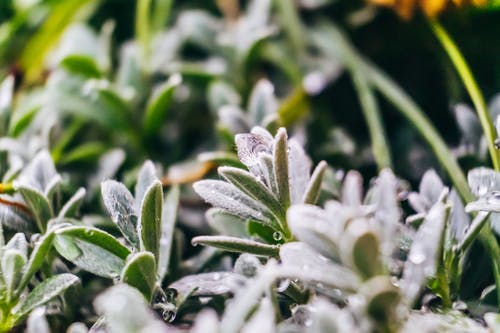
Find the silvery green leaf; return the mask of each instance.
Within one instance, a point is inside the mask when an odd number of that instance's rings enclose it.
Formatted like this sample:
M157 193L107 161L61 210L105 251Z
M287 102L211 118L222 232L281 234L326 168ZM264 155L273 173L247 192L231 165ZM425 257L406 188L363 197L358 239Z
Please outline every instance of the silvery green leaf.
M275 245L270 245L247 239L225 236L197 236L192 239L192 244L195 245L202 244L200 245L211 246L226 251L240 253L248 253L261 256L265 256L278 257L279 253L279 247Z
M101 186L101 190L104 204L111 216L112 220L118 227L127 240L133 245L137 247L139 244L139 238L136 230L138 217L135 208L135 201L132 195L124 185L113 180L105 180Z
M381 275L372 278L363 284L360 289L360 293L364 295L367 301L366 308L366 312L370 318L382 327L386 327L397 318L397 308L401 300L401 295L400 290L392 281L390 276Z
M258 157L259 161L260 174L262 175L265 185L270 189L271 193L277 193L279 192L278 188L277 181L275 174L273 157L269 154L265 153L259 153Z
M220 126L226 128L233 134L244 133L248 132L250 128L247 116L244 112L239 106L233 105L224 105L219 109L217 114L218 116Z
M101 156L98 163L97 172L89 178L88 185L88 191L92 193L99 187L103 179L113 178L116 174L118 170L123 163L125 159L125 154L124 150L120 149L113 149L106 153Z
M305 204L315 204L319 198L321 190L321 186L323 181L323 177L327 168L327 164L325 161L321 161L316 167L312 175L306 190L303 196L302 202Z
M258 308L242 329L241 332L244 333L250 333L254 332L265 333L271 333L276 332L275 315L273 307L270 300L267 298L263 298Z
M311 312L311 321L310 326L307 331L309 333L318 333L329 332L333 333L350 332L358 332L351 312L347 309L341 309L333 303L323 298L317 297L311 302L311 306L316 310Z
M58 218L73 217L78 214L78 211L85 198L86 191L85 188L79 188L75 193L64 205L61 209L58 215Z
M419 193L411 193L408 198L410 204L415 211L419 213L427 212L438 199L444 187L444 186L440 178L437 174L435 170L432 169L425 172L420 183L419 188Z
M496 332L500 331L500 315L497 313L489 312L484 315L484 319L486 322L489 328L492 332Z
M144 198L144 196L147 190L158 178L156 175L156 170L154 164L148 159L142 166L137 176L137 180L135 188L135 210L138 211L140 210L140 206Z
M3 249L6 250L10 249L19 251L24 257L27 257L28 253L28 242L27 242L25 234L19 232L15 234L14 234L4 247Z
M156 263L153 254L149 252L140 252L129 255L125 266L122 271L120 280L138 289L143 295L146 300L150 301L153 293L156 282Z
M44 307L40 307L35 309L34 309L29 316L27 320L27 322L26 333L51 333L50 328L45 316L45 309Z
M62 228L55 231L54 246L61 256L83 269L99 276L110 278L115 278L119 277L130 251L111 235L98 229L86 226L75 226Z
M211 272L209 273L204 273L186 276L172 283L169 287L174 289L181 295L185 295L189 294L193 296L212 296L232 293L241 288L246 283L246 279L239 274L228 272Z
M158 133L171 107L176 88L180 86L182 82L182 76L177 73L173 73L167 81L155 89L148 102L145 114L144 115L143 130L148 137Z
M260 174L259 159L259 155L263 153L270 155L272 154L271 146L272 144L272 137L265 136L257 134L249 133L243 134L237 134L235 137L235 141L237 149L238 155L239 160L248 167L251 172L258 174Z
M429 278L435 275L437 268L441 261L445 230L448 218L449 206L440 199L431 209L415 235L408 257L408 260L405 262L403 276L401 282L401 288L410 304L414 302L416 297ZM447 194L445 189L442 195L446 198Z
M381 224L379 235L381 242L381 249L383 257L387 260L392 254L397 245L398 233L400 226L401 215L402 213L399 205L398 190L398 181L390 169L385 169L380 172L379 176L376 180L375 184L370 190L368 202L375 205L375 217Z
M500 191L495 190L485 194L477 200L469 203L466 205L465 210L468 213L476 211L495 212L500 212Z
M294 236L299 240L306 243L322 255L335 260L339 258L339 250L337 244L339 233L340 231L334 223L330 223L329 219L325 211L314 205L294 205L287 210L287 218L288 224Z
M288 143L286 129L280 128L277 133L274 142L273 151L273 155L274 177L276 181L278 192L276 193L281 204L286 210L290 205L290 183L288 169L289 169L288 160L289 159L288 152Z
M47 150L43 150L38 153L23 171L18 179L19 184L32 187L42 193L45 193L49 184L52 180L57 174L55 167L49 152Z
M236 106L240 105L241 101L241 97L237 91L231 85L224 81L216 80L209 84L207 95L208 101L210 108L214 113L218 112L223 106L228 105L232 105Z
M368 220L363 219L359 219L351 222L348 226L346 232L342 237L340 246L344 258L357 270L361 277L367 279L382 273L382 262L380 257L381 253L380 246L380 241L377 234L369 226Z
M251 93L249 100L248 107L248 111L249 115L252 120L253 124L257 125L261 125L266 117L273 114L276 114L278 109L278 104L274 92L274 87L271 82L266 79L260 79L254 87Z
M219 166L222 165L232 166L236 167L245 168L245 167L240 161L235 153L222 151L216 151L212 152L204 152L199 154L197 158L199 162L206 162L214 164Z
M13 297L15 291L22 276L23 268L26 262L26 256L22 254L19 250L13 249L7 249L2 252L1 265L2 277L5 284L7 295L6 295L8 300L11 301Z
M359 278L350 270L330 260L316 252L310 247L304 243L300 242L292 242L281 245L280 250L280 258L285 268L289 268L298 271L296 278L304 280L309 283L320 283L334 288L338 288L343 290L350 291L356 290L360 284Z
M221 28L221 22L206 12L199 10L186 10L182 12L177 21L177 26L182 36L187 40L208 50L213 49L216 45L216 38L217 34Z
M430 312L415 311L410 313L408 318L400 330L401 333L429 333L433 332L448 333L485 333L489 332L487 328L483 327L480 323L466 316L462 313L457 311L451 311L441 314Z
M8 75L0 84L0 117L5 121L4 116L11 106L13 98L14 88L14 76ZM2 126L6 126L3 123Z
M66 289L79 283L80 279L75 275L66 273L64 274L56 275L45 280L39 284L23 299L20 302L13 311L14 317L18 320L24 317L28 314L35 308L40 306L46 303L55 297L61 295Z
M159 257L160 242L162 227L162 214L163 198L162 185L157 179L146 191L144 198L141 204L141 213L138 228L138 232L140 236L140 240L141 248L154 254L157 261Z
M17 186L17 189L22 196L27 205L30 209L31 213L36 221L39 231L45 231L48 221L53 217L53 213L52 208L47 198L44 194L34 187L27 185Z
M303 197L309 183L312 165L311 161L298 141L292 138L288 142L289 151L288 152L288 169L290 188L290 195L291 203L294 204L302 203Z
M262 267L262 264L258 257L252 254L246 253L242 253L237 259L234 264L233 271L246 277L251 278L255 277Z
M229 236L243 238L248 237L246 230L246 219L243 219L236 215L230 213L222 209L216 208L210 208L205 214L206 219L208 224L219 234Z
M342 203L349 206L357 206L361 205L363 196L363 179L360 173L356 171L350 170L346 175L343 182L342 193Z
M84 323L78 322L74 323L72 323L68 328L66 332L67 333L87 333L89 332L87 327Z
M219 321L217 315L214 310L210 309L206 309L201 311L199 315L197 316L194 324L190 331L193 333L219 333Z
M496 213L491 213L489 218L491 227L494 232L498 235L500 235L500 214Z
M453 239L459 243L463 240L471 222L469 215L465 212L465 208L463 204L461 199L455 190L450 191L450 199L452 207L451 211L450 222L449 228Z
M254 200L231 184L223 181L213 180L204 180L196 182L193 186L195 191L199 195L207 202L216 207L223 208L232 214L246 218L251 218L266 224L276 226L270 211L260 203Z
M459 130L460 130L462 139L466 144L472 144L475 149L479 149L479 143L483 134L482 128L478 118L474 110L473 110L468 106L464 104L457 104L453 109L455 118L457 122Z
M38 271L47 258L48 254L52 247L52 242L54 237L54 233L49 229L36 243L30 255L28 263L25 265L22 278L19 284L18 292L22 292L36 272Z
M173 186L168 192L164 198L161 223L161 235L159 249L158 274L160 278L161 282L168 271L168 268L170 261L174 233L180 197L180 188L177 186Z
M125 333L148 332L158 332L167 331L166 325L158 319L150 309L148 304L138 290L125 284L119 284L108 289L97 297L94 302L94 306L97 312L105 317L106 333Z
M485 195L489 192L500 190L500 174L494 170L488 168L482 167L481 167L470 170L467 176L469 185L473 194L478 197L481 197Z
M249 196L257 202L266 207L275 217L280 225L284 224L285 212L279 201L269 191L262 182L253 177L251 173L245 171L237 168L229 167L218 167L218 173L242 192Z

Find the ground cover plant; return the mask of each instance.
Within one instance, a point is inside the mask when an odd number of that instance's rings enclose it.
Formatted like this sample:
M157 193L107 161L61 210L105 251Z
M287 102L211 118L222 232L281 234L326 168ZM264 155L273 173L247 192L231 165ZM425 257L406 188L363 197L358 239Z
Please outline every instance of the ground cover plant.
M263 332L500 332L500 150L500 92L498 46L498 0L425 0L403 1L373 0L221 0L207 1L139 0L135 1L89 0L7 0L0 4L0 332L121 332Z

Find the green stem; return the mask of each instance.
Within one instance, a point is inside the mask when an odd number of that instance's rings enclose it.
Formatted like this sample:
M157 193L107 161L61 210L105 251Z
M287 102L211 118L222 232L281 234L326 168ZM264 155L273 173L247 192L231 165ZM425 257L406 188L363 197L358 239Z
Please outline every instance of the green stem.
M374 157L379 169L388 168L392 169L390 147L386 137L385 132L377 102L373 92L362 72L353 68L351 72L354 85L356 89L361 106L368 128Z
M172 6L174 1L172 0L157 0L155 6L152 19L152 24L154 32L157 32L161 30L164 26L168 20L170 15Z
M495 170L500 171L500 156L499 152L495 147L494 143L496 136L495 129L488 112L484 98L472 73L464 57L451 37L440 23L435 19L429 19L429 23L435 35L445 50L459 75L464 85L470 96L480 120L481 125L485 134L491 159Z
M372 83L401 113L404 116L413 124L420 134L427 142L441 165L445 170L460 195L465 202L469 202L474 199L469 190L468 184L464 175L457 161L449 150L446 144L423 111L395 82L372 64L368 63L366 60L360 59L360 64L363 70Z
M282 25L292 45L294 52L297 57L304 51L305 47L305 39L303 33L302 24L298 13L296 9L296 5L294 1L286 0L275 0L275 3L281 17Z
M137 0L136 14L135 21L135 31L136 37L140 44L142 49L142 55L141 64L144 70L149 62L151 44L150 46L151 38L151 25L150 21L151 17L151 0Z

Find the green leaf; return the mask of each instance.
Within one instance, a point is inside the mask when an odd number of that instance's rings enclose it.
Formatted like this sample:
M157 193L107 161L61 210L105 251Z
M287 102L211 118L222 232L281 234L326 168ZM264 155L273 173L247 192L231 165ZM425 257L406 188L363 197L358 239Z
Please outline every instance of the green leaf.
M271 82L266 79L260 79L257 83L253 89L250 96L248 106L248 113L253 121L254 124L262 125L267 116L273 115L277 112L278 106L274 92L274 88Z
M127 262L121 273L121 281L130 285L138 289L148 301L150 301L155 287L156 279L156 263L153 254L149 252L142 252L140 253L132 254L127 258Z
M113 180L106 180L101 185L101 190L104 204L111 215L111 219L118 227L127 240L135 247L139 247L139 238L137 234L137 213L135 209L135 201L132 195L124 185Z
M141 214L139 224L139 231L142 249L152 252L155 256L157 261L159 257L159 246L161 233L163 193L162 192L162 185L159 181L155 181L148 189L144 195L144 199L141 205Z
M87 142L78 146L71 150L64 153L58 161L60 165L64 165L80 163L87 162L93 162L97 160L104 152L107 149L106 145L101 142Z
M381 269L380 253L379 246L380 246L378 238L376 234L370 230L365 230L360 232L354 240L351 249L352 261L354 265L364 278L370 278L380 273Z
M46 303L55 297L60 295L68 288L75 285L80 282L79 278L75 275L66 273L54 276L44 281L35 287L19 304L13 313L16 321L22 318L31 312L33 309Z
M303 87L298 87L293 91L291 95L286 98L281 104L278 111L280 122L281 125L287 127L291 126L301 119L305 117L309 112L310 106L308 97Z
M75 227L68 227L55 231L56 235L54 242L55 247L59 254L81 268L97 275L109 278L116 278L120 276L122 270L125 265L125 261L130 251L111 235L105 232L95 228L84 226L79 226Z
M208 152L200 153L197 158L201 162L209 162L213 163L217 165L231 166L243 169L246 169L246 166L239 160L237 155L231 152L219 151L212 152Z
M256 237L269 244L273 244L277 242L276 241L273 236L273 234L278 231L277 230L268 225L263 224L257 221L252 220L248 220L246 223L246 231L250 237Z
M79 188L77 192L67 201L61 209L58 215L59 218L72 217L73 217L77 214L80 207L85 197L86 192L85 188Z
M91 57L84 55L80 55L75 54L64 57L60 64L64 69L73 74L81 75L86 78L101 78L102 74L95 61Z
M218 172L222 176L241 191L269 209L273 214L282 228L284 228L285 214L284 210L279 201L269 192L267 188L252 175L248 172L237 168L229 167L219 167Z
M173 74L165 84L158 88L157 92L155 92L149 101L147 107L144 117L144 124L143 126L145 134L150 136L156 134L161 127L168 110L169 110L171 104L174 91L182 82L182 77L178 74Z
M8 132L10 136L14 137L18 137L31 123L34 118L40 109L39 105L34 107L30 108L21 112L20 110L16 110L13 114L9 124L9 128Z
M205 215L207 222L211 228L215 230L217 234L234 237L245 238L249 236L246 230L246 220L236 215L230 213L222 209L218 208L211 208L206 211Z
M17 188L24 200L28 206L35 220L40 231L43 232L46 230L47 223L53 216L53 212L48 200L43 193L33 187L26 185L22 185Z
M229 252L244 253L248 253L260 256L279 257L279 246L266 244L246 239L227 236L199 236L192 239L192 244L195 245L201 244L207 246L211 246Z
M49 231L37 242L31 254L28 262L24 268L24 272L17 291L18 295L23 292L24 289L34 275L40 268L47 257L48 254L51 249L54 236L54 232Z
M303 203L308 204L316 204L320 194L321 190L321 186L323 179L324 174L327 168L327 164L325 161L321 161L317 166L314 171L312 175L304 195Z
M288 173L288 151L287 134L286 129L280 128L276 136L274 145L273 156L274 174L278 189L278 194L281 205L287 209L290 205L290 187Z
M391 325L394 320L396 320L396 308L400 301L401 295L398 288L392 282L390 276L378 276L369 280L360 288L360 292L366 295L367 301L367 310L368 315L383 327L387 327Z
M158 180L156 174L156 170L154 164L149 160L144 163L139 172L137 176L137 180L135 188L135 193L136 209L139 210L142 202L144 198L145 194L148 189L154 182Z
M161 227L161 235L159 247L159 251L158 274L160 278L161 282L168 271L168 267L170 263L170 259L173 239L180 197L180 190L178 186L173 186L165 197L163 204Z
M12 300L15 290L21 278L23 268L26 262L26 258L20 251L13 249L8 249L3 252L1 260L1 265L2 275L7 293L7 299Z

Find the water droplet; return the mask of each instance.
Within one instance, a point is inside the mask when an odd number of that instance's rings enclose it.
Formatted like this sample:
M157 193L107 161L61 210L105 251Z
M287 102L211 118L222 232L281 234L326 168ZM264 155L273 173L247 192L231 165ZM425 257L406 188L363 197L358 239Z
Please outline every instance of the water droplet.
M213 280L216 281L220 280L222 278L221 274L217 273L214 273L212 277Z
M288 279L284 279L279 282L277 289L278 292L283 292L288 288L290 284L290 280Z
M172 288L167 288L165 292L166 297L166 301L172 303L174 302L178 295L178 291L176 289Z
M312 322L312 320L310 314L310 308L304 305L297 305L291 309L292 313L292 317L295 323L302 326L307 326L305 327L311 326Z
M412 251L409 256L408 259L413 263L417 265L418 265L424 262L426 258L425 254L421 251Z
M174 310L172 309L168 309L170 310L164 310L162 313L162 318L166 321L170 323L174 321L176 317L177 312Z
M277 231L273 233L273 239L276 241L281 241L283 237L282 233L278 231Z

